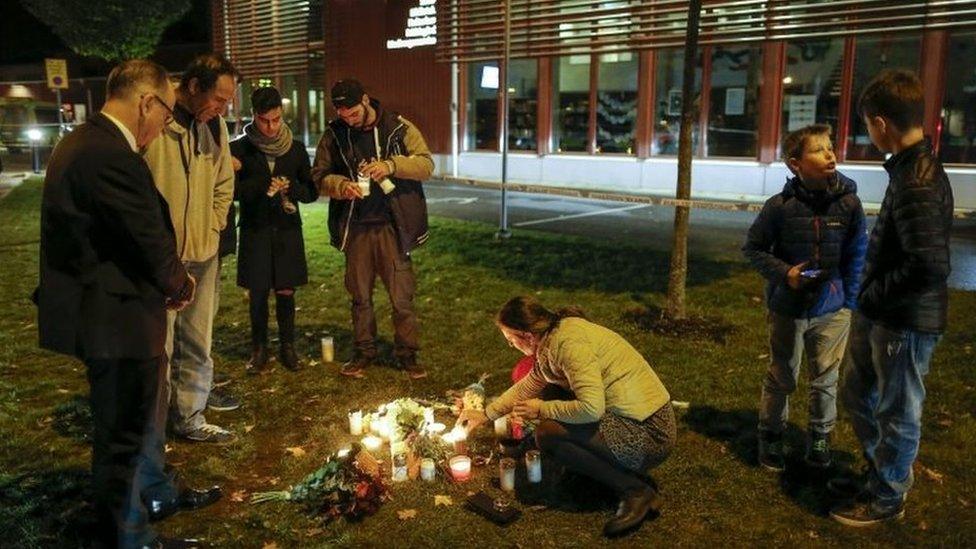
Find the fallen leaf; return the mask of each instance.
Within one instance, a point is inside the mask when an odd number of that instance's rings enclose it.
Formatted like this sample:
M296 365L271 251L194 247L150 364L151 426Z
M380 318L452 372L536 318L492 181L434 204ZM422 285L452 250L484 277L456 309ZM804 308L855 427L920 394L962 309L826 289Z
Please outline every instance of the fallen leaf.
M249 433L254 429L255 425L245 425L244 428L245 433Z
M302 420L307 422L312 421L313 418L309 416L304 416L303 415Z
M68 394L71 392L68 390L59 388L58 390L57 388L57 393L62 394Z
M315 537L320 535L324 533L324 529L320 528L311 528L305 531L305 533L307 537Z
M968 508L972 506L972 502L963 498L959 497L960 498L957 498L960 504L964 507Z
M919 529L923 531L924 531L928 530L928 526L927 522L923 520L919 525Z
M306 451L300 447L288 447L285 451L295 457L301 457L306 455Z
M938 472L923 465L919 464L919 467L923 473L928 479L938 483L942 484L944 479L944 475Z
M280 477L271 477L267 482L268 484L272 486L276 486L280 481Z
M401 520L405 520L412 519L416 518L417 514L417 509L406 509L397 511L398 518Z
M453 501L451 496L445 495L435 495L434 498L435 507L438 506L448 506L453 505Z
M761 298L757 297L758 296L753 296L751 299L753 302L758 303L762 301Z
M687 401L680 401L672 400L671 404L672 404L673 408L680 409L688 409L690 405L691 404Z
M808 535L810 539L817 539L819 538L819 534L815 531L811 530L812 531L808 531Z
M763 360L769 357L769 354L765 354L765 353L757 356L757 359Z
M233 502L244 502L247 496L247 491L243 489L236 491L232 492L229 499Z
M263 546L262 545L262 549L277 549L277 544L274 542L265 542Z

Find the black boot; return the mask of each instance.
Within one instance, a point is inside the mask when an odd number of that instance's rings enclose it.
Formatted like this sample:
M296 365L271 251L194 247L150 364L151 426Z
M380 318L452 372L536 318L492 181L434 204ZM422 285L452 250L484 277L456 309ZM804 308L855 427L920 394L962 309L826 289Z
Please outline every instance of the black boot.
M301 364L292 343L286 343L282 342L280 346L279 358L284 367L292 371L296 371L301 369Z
M616 537L629 532L638 526L650 515L656 515L659 511L661 504L658 492L648 485L642 489L633 491L624 495L620 501L617 512L604 526L604 535L608 537Z
M250 374L254 375L269 372L271 368L269 361L269 355L266 343L252 343L252 351L251 358L246 367L246 371Z

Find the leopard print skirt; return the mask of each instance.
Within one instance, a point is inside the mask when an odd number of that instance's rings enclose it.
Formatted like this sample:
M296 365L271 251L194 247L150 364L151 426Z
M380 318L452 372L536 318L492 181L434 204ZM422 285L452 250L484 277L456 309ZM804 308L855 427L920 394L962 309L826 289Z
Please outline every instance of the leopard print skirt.
M611 413L605 413L599 423L599 431L605 443L622 465L633 471L645 471L661 464L671 452L676 440L676 422L673 406L669 402L643 421L639 421Z

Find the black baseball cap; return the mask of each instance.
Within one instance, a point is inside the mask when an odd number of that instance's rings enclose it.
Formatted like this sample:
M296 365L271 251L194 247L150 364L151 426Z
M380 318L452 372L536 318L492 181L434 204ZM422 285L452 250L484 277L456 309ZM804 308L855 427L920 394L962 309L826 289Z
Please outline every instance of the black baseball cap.
M360 103L365 92L364 88L360 82L354 79L344 79L336 82L331 89L331 96L332 104L336 107L350 108Z

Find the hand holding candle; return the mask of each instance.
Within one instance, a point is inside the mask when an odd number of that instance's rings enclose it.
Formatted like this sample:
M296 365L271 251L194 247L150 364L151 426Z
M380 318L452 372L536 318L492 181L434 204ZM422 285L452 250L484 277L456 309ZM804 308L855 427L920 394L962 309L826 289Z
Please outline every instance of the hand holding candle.
M535 399L530 399L518 402L514 405L513 413L522 418L525 419L531 420L539 418L541 408L543 401L537 398Z

